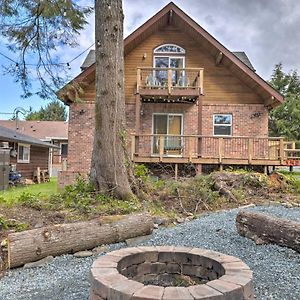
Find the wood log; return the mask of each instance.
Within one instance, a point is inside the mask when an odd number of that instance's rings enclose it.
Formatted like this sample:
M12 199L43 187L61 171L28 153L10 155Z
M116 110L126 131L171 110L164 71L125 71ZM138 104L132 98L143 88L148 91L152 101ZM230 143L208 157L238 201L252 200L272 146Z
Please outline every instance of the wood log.
M72 253L83 250L91 249L102 244L109 244L124 241L130 238L150 234L154 228L152 216L144 214L137 214L124 217L123 219L110 223L102 224L100 219L95 219L90 221L55 225L45 227L16 233L12 233L8 235L8 264L9 268L21 266L26 263L36 261L51 255L55 256L68 253Z
M288 247L300 253L300 223L293 221L281 218L269 216L261 213L252 212L248 211L240 211L237 216L236 220L236 224L237 230L239 234L255 241L257 244L272 243L279 244L277 245Z

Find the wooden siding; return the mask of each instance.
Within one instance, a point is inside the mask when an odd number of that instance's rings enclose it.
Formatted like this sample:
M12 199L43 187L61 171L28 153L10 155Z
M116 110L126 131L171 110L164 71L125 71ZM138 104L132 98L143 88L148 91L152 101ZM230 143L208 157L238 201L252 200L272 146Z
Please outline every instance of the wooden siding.
M10 163L12 164L16 164L17 171L21 172L23 178L33 179L33 173L39 166L41 170L48 170L49 150L48 148L39 147L31 145L30 148L30 162L28 163L17 163L17 158L15 157L11 157L10 159Z
M169 43L177 44L186 50L186 58L185 67L190 68L204 68L204 94L203 101L208 104L213 103L252 104L263 103L263 100L227 68L222 65L216 66L214 57L204 48L185 33L173 26L168 26L152 35L133 50L125 57L125 92L126 102L135 102L134 95L136 88L137 67L153 67L153 49L162 44ZM145 53L147 58L143 58Z
M125 56L125 95L126 103L135 103L135 97L137 78L137 67L153 67L153 49L162 44L169 43L177 44L186 50L186 55L185 68L204 68L204 91L203 104L263 104L264 100L254 91L249 87L235 74L222 64L215 66L215 59L209 51L185 33L174 26L170 25L153 34L129 53ZM95 100L95 81L92 81L89 85L84 88L84 93L79 97L83 100L89 102ZM143 58L145 53L147 57Z

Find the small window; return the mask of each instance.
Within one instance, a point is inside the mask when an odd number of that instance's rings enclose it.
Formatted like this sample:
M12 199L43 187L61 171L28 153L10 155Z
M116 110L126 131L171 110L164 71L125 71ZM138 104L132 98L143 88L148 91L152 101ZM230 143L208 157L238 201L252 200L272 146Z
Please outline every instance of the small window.
M213 116L213 120L214 130L213 134L216 136L231 136L232 134L232 115L230 114L217 114Z
M67 156L68 148L68 144L63 144L62 142L61 147L61 154L64 158L65 157Z
M20 163L29 163L30 161L30 145L22 144L18 144L18 151L17 162Z

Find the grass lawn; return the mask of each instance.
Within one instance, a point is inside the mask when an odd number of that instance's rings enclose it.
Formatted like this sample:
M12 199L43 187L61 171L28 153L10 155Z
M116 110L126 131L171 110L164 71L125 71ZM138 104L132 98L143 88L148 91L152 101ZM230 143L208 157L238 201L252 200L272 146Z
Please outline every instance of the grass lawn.
M3 200L6 204L13 204L17 198L19 198L21 194L25 193L29 193L35 195L39 194L41 197L56 193L58 191L57 186L57 179L56 177L52 177L49 182L39 184L35 184L26 186L12 187L5 191L0 191L0 204Z

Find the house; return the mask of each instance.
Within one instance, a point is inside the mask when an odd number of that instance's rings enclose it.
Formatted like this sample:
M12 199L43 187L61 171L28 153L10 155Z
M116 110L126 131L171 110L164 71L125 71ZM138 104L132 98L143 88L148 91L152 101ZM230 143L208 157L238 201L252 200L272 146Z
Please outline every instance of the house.
M55 148L50 148L49 157L49 171L51 176L56 176L58 171L62 170L66 164L68 148L68 122L64 121L35 121L13 120L0 120L0 126L2 126L14 130L19 133L27 135L33 137L42 141L50 143L58 147Z
M42 170L48 170L49 164L49 149L54 148L59 148L56 146L51 144L32 137L30 136L18 133L16 130L12 130L2 126L0 126L0 147L10 149L10 165L22 174L22 177L28 179L33 179L34 173L38 167Z
M283 96L274 89L256 73L246 54L242 52L231 52L173 3L171 2L131 34L124 41L125 73L125 96L127 129L130 136L129 152L134 163L165 163L180 164L193 163L200 173L202 165L217 165L222 169L223 165L249 165L270 166L284 164L284 139L268 137L268 114L271 109L279 105L284 101ZM90 167L94 125L95 77L94 52L90 52L81 68L82 72L58 92L58 96L65 104L70 106L69 127L69 147L67 171L61 173L60 184L71 183L77 173L88 174ZM76 86L82 88L79 96Z

